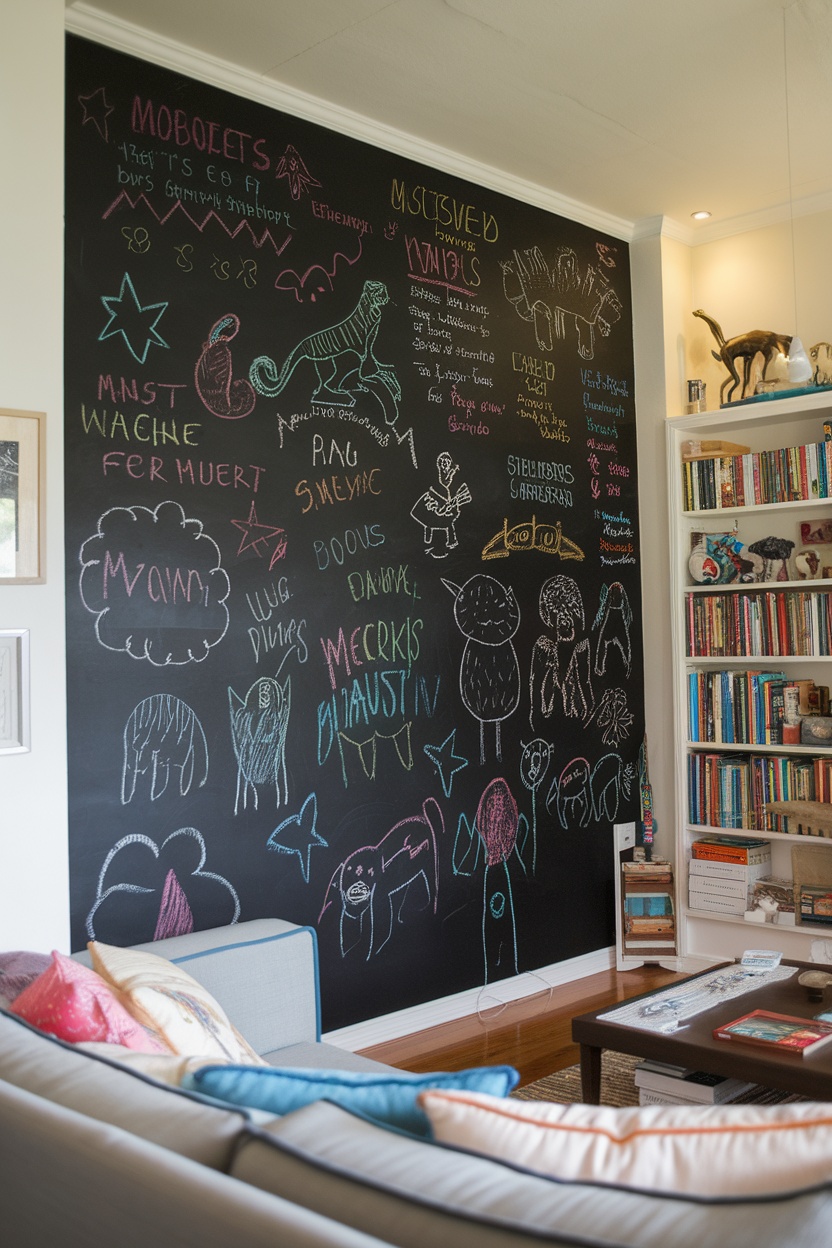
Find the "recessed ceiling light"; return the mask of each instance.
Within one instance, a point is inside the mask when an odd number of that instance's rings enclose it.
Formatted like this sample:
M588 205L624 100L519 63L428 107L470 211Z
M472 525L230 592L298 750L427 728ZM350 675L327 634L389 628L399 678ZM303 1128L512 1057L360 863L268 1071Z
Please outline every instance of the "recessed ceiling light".
M693 219L698 220L705 220L710 218L712 214L706 210L700 210L692 213L691 215Z

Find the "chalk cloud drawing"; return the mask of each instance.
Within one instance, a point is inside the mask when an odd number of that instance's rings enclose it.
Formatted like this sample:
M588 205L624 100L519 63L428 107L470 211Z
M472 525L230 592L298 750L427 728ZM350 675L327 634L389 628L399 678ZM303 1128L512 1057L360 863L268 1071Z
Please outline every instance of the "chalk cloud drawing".
M95 616L95 634L102 647L159 666L202 662L225 635L230 617L226 603L231 588L228 576L222 566L220 550L198 519L187 517L180 504L167 500L152 510L142 506L111 508L100 517L96 533L84 542L80 551L80 595L85 608Z
M240 321L238 316L232 313L219 318L213 325L195 367L195 384L197 392L207 410L217 417L234 420L247 416L254 408L256 397L253 387L246 378L234 378L232 354L229 344L239 331Z
M274 851L297 856L304 882L308 884L310 877L312 850L317 847L326 848L329 843L317 832L317 798L314 792L309 794L298 813L289 816L280 823L268 837L267 848Z
M520 626L520 612L513 590L489 575L476 573L461 587L443 577L442 583L454 596L454 619L466 641L460 665L459 687L463 703L472 716L480 722L480 764L485 762L485 723L495 723L495 752L497 760L501 759L501 722L516 711L520 698L520 670L512 639Z
M291 677L287 676L282 685L273 677L260 677L252 684L243 699L228 685L229 706L232 741L238 767L234 812L238 815L242 798L242 808L246 810L250 796L254 809L258 809L258 785L274 785L277 808L288 799L288 788L285 751L291 704Z
M318 921L319 926L328 913L338 913L341 957L355 950L364 954L365 961L378 954L392 937L396 924L404 924L411 909L423 910L430 906L436 915L439 896L438 841L445 831L444 818L438 803L431 797L422 804L422 813L402 820L393 826L377 844L362 846L354 851L338 866L329 883Z
M568 325L574 327L579 358L590 360L594 358L597 333L606 338L623 313L622 305L605 272L590 264L581 272L576 253L570 247L560 247L551 270L540 248L536 246L513 253L513 261L502 261L504 295L522 319L533 323L538 349L549 351L553 349L554 339L565 340Z
M187 796L195 779L198 787L203 787L207 780L209 763L206 737L200 721L191 708L181 699L169 694L154 694L139 702L129 716L123 734L123 765L121 789L121 803L127 805L136 794L140 779L151 801L155 801L167 791L173 774L177 779L174 786L180 797Z
M120 945L143 943L210 927L237 923L240 913L239 897L229 881L221 875L205 870L207 851L205 840L195 827L183 827L170 834L160 846L147 836L136 834L121 838L107 854L98 878L95 901L86 919L86 929L89 939Z
M484 857L482 938L484 963L484 982L518 973L518 946L510 867L510 862L516 860L525 875L523 855L528 826L525 816L518 813L517 805L507 781L499 776L486 786L480 798L473 828L464 813L460 813L453 853L454 874L472 876Z
M380 363L374 353L383 310L389 299L387 288L382 282L367 280L354 310L342 321L305 337L293 349L279 368L269 356L260 356L252 362L249 372L250 382L258 392L267 397L276 397L281 393L301 362L311 362L319 383L310 396L310 402L328 405L354 406L358 392L369 391L383 404L387 424L394 424L397 418L401 389L394 366Z
M436 460L438 481L437 485L432 486L419 497L411 510L411 515L422 527L425 546L425 553L435 558L442 558L459 545L455 526L460 514L462 506L473 501L469 487L464 483L451 493L451 485L459 467L448 451L440 453Z

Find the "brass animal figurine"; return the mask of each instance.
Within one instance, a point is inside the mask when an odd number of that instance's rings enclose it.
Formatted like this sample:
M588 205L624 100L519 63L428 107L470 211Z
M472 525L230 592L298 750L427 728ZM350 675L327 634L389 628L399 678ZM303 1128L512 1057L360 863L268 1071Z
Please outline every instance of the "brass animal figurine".
M730 385L727 398L729 402L738 385L742 384L740 398L744 398L749 386L752 363L759 353L764 357L761 379L765 380L768 367L780 352L787 356L793 337L766 330L753 330L726 340L720 324L699 308L692 314L704 320L710 328L719 347L719 351L712 351L713 357L724 364L730 375L722 384L720 391L720 404L724 401L724 390ZM743 360L743 375L741 384L737 360Z

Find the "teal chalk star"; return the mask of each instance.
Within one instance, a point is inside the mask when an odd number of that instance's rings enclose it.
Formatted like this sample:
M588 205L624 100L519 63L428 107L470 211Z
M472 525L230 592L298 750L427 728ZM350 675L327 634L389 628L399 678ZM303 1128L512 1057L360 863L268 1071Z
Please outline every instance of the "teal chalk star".
M444 794L446 798L451 796L452 783L454 775L468 765L468 759L454 753L456 728L449 735L441 745L427 745L423 747L424 752L438 770Z
M267 841L267 848L280 852L297 855L304 881L308 883L310 878L311 852L316 846L327 847L328 843L316 830L317 810L316 794L313 792L308 796L299 812L288 817L274 829Z
M144 364L150 347L154 343L166 349L169 345L157 331L156 326L168 307L167 301L144 306L140 304L129 274L125 272L119 295L101 296L101 302L111 317L99 336L99 342L120 334L134 358ZM141 353L134 347L131 337L138 343L144 335ZM148 323L151 314L154 318Z

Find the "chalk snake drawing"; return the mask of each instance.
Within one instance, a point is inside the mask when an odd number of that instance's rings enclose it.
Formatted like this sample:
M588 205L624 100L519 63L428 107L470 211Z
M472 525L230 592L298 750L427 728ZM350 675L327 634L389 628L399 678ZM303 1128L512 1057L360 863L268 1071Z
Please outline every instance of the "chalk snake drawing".
M395 925L404 923L406 906L421 909L430 906L436 915L439 885L437 840L444 832L444 820L441 809L435 799L428 797L423 804L421 814L405 818L393 826L377 844L362 846L351 853L337 868L330 880L318 921L319 926L328 912L338 910L341 957L357 949L363 951L366 961L378 954L392 937Z
M384 306L389 302L388 290L382 282L369 280L365 282L359 301L351 313L341 322L303 338L293 349L279 368L269 356L259 356L252 362L249 372L250 382L258 392L267 397L276 397L282 392L301 362L310 361L318 377L318 385L311 395L311 403L354 406L357 392L371 390L384 406L387 423L394 424L397 419L401 388L393 366L380 363L373 354Z

